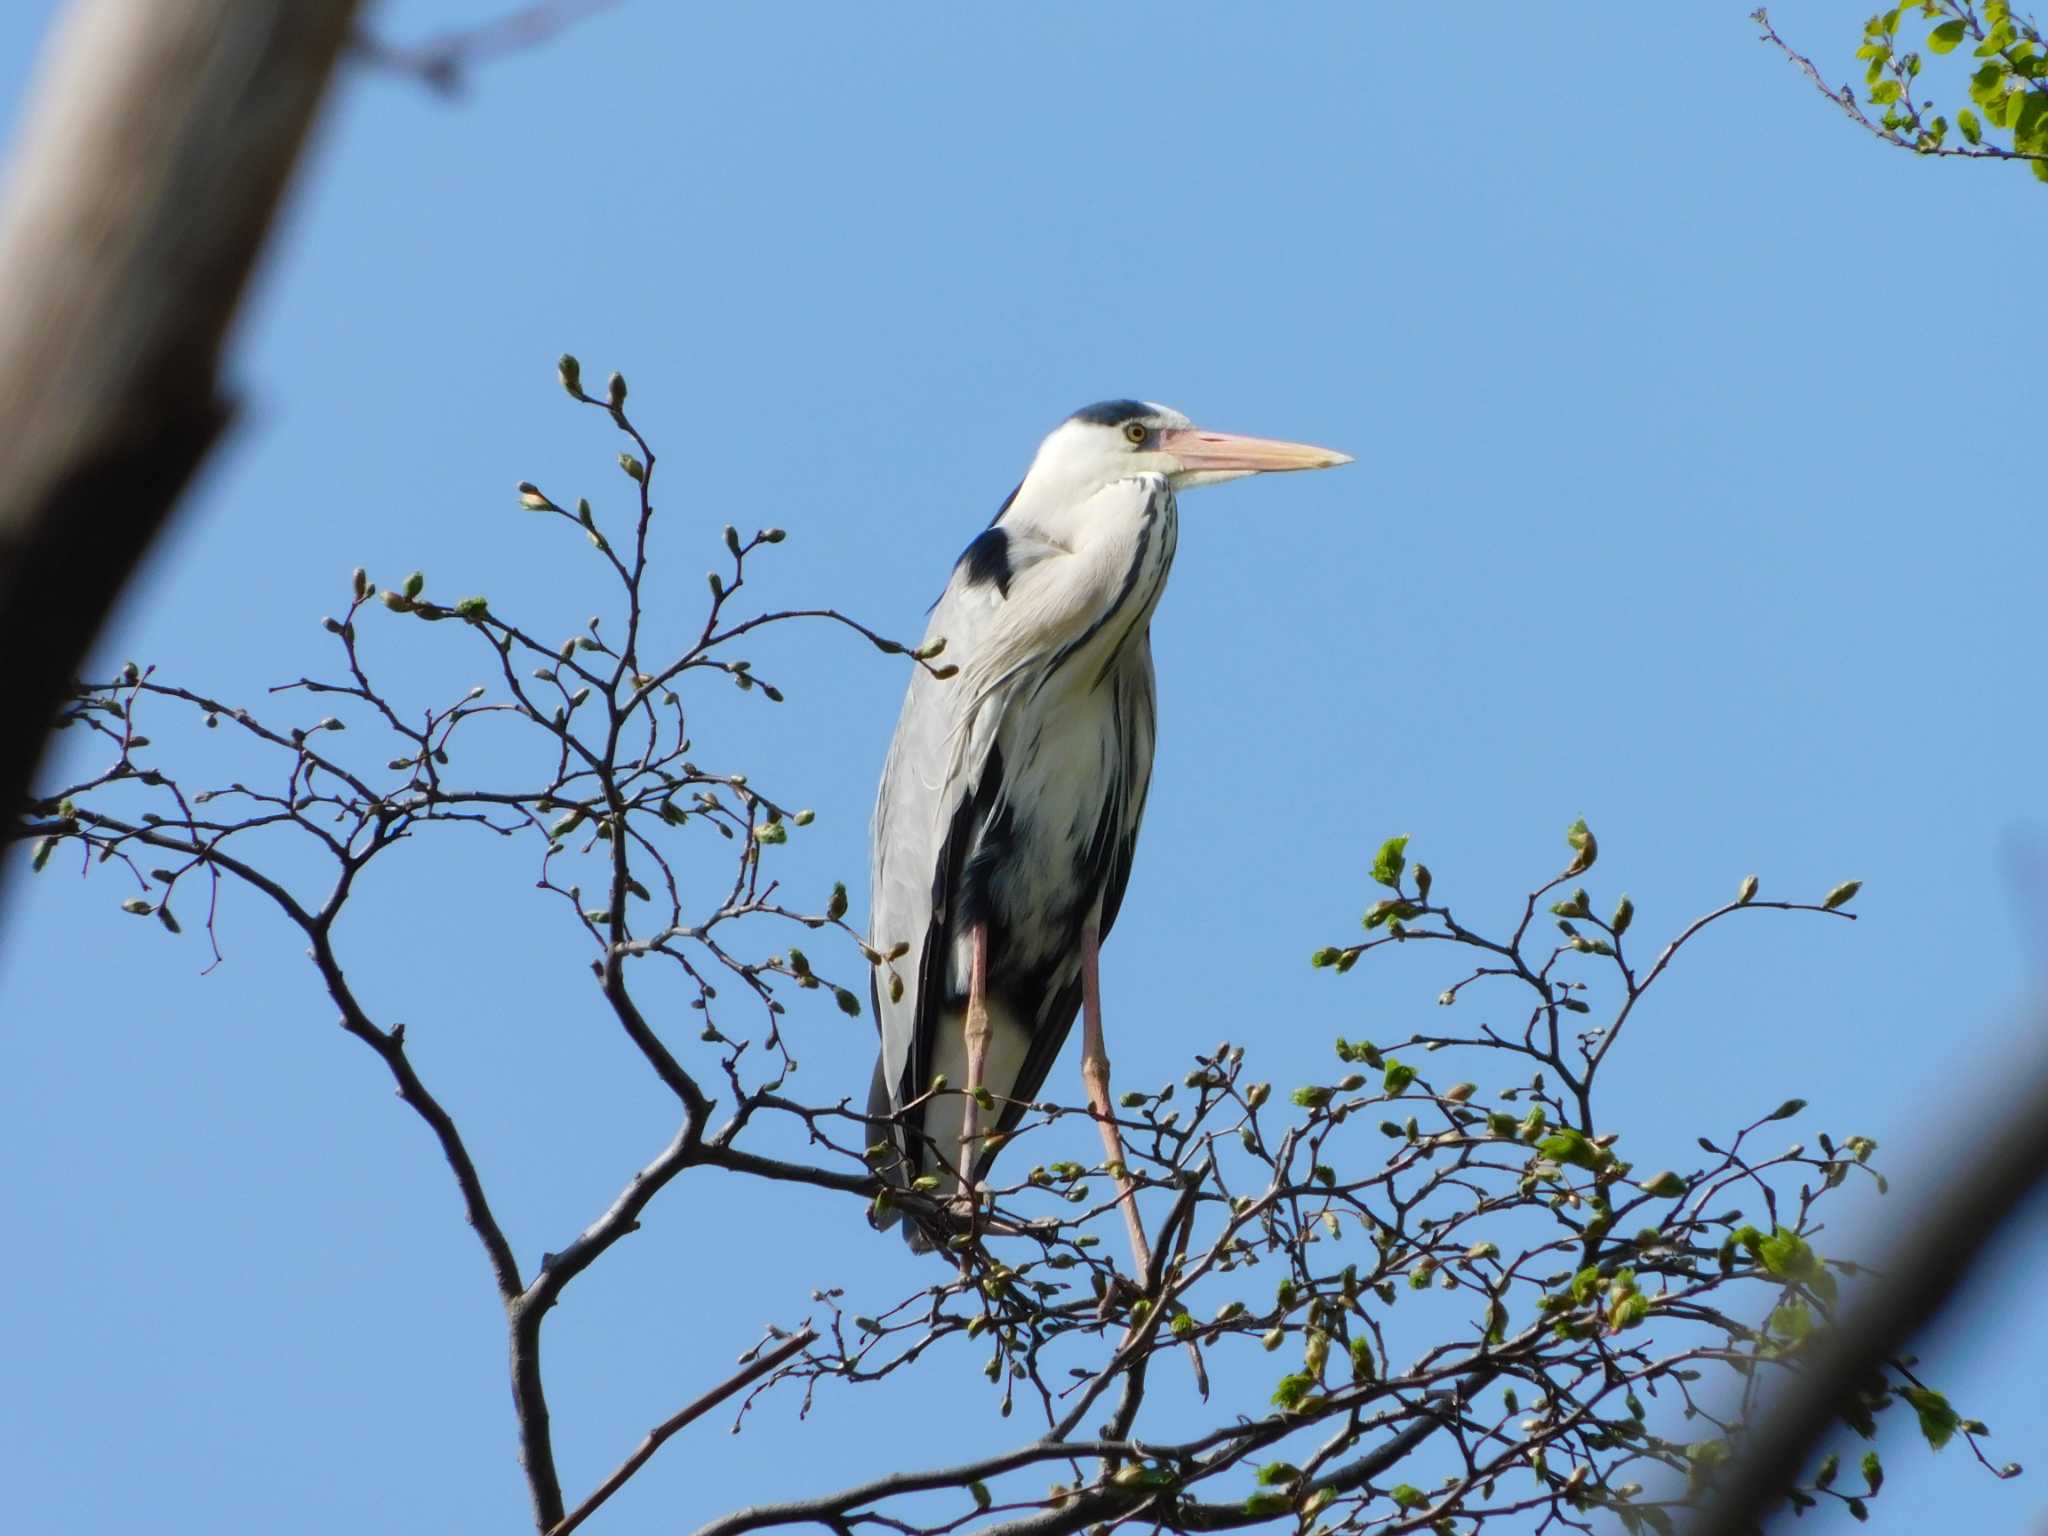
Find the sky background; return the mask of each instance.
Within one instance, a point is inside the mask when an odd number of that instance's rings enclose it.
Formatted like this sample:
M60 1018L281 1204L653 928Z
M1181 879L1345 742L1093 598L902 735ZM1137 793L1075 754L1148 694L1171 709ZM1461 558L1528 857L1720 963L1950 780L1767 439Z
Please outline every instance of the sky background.
M1467 918L1497 920L1566 857L1561 831L1582 814L1601 836L1595 901L1633 893L1639 934L1673 930L1757 871L1766 894L1809 897L1860 876L1860 923L1745 916L1699 943L1618 1055L1625 1151L1654 1167L1797 1093L1813 1105L1787 1132L1875 1135L1895 1193L1854 1199L1822 1248L1867 1255L1966 1166L1975 1105L2035 1049L2022 1012L2043 964L2043 551L2038 344L2048 190L2006 167L1922 163L1861 136L1765 47L1736 3L1421 13L1363 6L709 7L630 3L479 73L458 102L356 67L345 74L243 324L230 369L247 409L118 614L102 650L238 701L328 662L320 629L357 563L571 633L589 610L588 551L511 504L516 479L622 506L610 432L555 387L556 354L624 371L667 478L658 556L679 627L694 620L724 522L790 530L766 577L787 604L834 603L906 635L1053 423L1104 396L1162 399L1212 426L1326 443L1358 455L1351 469L1190 494L1174 578L1155 625L1162 734L1146 830L1103 982L1118 1083L1155 1086L1228 1037L1282 1085L1329 1073L1329 1036L1406 1033L1450 977L1439 964L1311 973L1308 951L1356 935L1372 849L1402 831ZM340 1033L292 934L239 894L222 911L226 965L116 910L128 888L51 869L31 890L16 851L0 965L0 1328L0 1482L22 1530L508 1531L525 1525L494 1295L440 1159L369 1053ZM410 849L343 932L346 963L466 1129L524 1261L564 1242L673 1131L671 1106L626 1056L526 858L455 838ZM548 1323L557 1448L572 1500L817 1284L893 1299L923 1273L847 1202L705 1179L675 1189ZM737 1439L709 1420L666 1448L591 1530L685 1530L735 1504L1008 1441L969 1353L877 1390L766 1400ZM1879 1529L2038 1530L2048 1513L2039 1215L2007 1241L2005 1268L1922 1351L1959 1404L2041 1474L2003 1485L1889 1417ZM723 756L819 815L777 859L794 886L865 885L865 819L905 674L862 643L815 631L758 652L790 703L704 701ZM796 1015L807 1092L865 1094L873 1033L822 1005ZM52 4L0 8L0 117L12 123ZM1845 79L1861 12L1787 2L1778 26ZM496 14L495 4L403 0L373 15L400 42Z

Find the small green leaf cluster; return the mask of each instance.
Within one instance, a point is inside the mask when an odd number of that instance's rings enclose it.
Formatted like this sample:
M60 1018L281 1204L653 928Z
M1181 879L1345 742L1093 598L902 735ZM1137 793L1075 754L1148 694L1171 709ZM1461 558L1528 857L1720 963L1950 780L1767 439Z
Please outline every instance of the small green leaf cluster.
M2026 160L2038 180L2048 182L2048 45L2032 20L2014 14L2008 0L1986 0L1980 8L1955 0L1928 0L1893 7L1868 18L1856 57L1864 62L1868 104L1881 110L1876 123L1884 133L1924 154L1945 153ZM1919 81L1927 57L1951 55L1966 47L1976 62L1965 80L1969 105L1955 109L1953 128L1962 145L1951 144L1949 116L1931 113ZM1930 23L1923 40L1924 53L1901 41L1902 22L1914 13ZM2000 145L1992 134L2006 134L2008 143Z

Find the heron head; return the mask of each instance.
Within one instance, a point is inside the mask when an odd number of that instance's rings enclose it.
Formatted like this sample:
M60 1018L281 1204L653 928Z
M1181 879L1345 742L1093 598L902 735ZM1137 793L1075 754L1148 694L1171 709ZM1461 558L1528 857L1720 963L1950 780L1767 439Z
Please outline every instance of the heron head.
M1078 484L1103 484L1146 472L1164 475L1176 490L1221 483L1264 472L1326 468L1351 462L1351 456L1311 445L1213 431L1197 426L1182 413L1150 401L1116 400L1094 404L1074 413L1047 437L1034 461L1031 478L1045 477Z

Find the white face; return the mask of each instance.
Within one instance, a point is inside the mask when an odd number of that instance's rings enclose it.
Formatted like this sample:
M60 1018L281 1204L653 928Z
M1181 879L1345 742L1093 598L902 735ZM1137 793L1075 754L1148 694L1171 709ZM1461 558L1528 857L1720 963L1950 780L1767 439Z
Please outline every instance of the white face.
M1349 456L1306 445L1197 429L1188 417L1167 407L1146 401L1125 412L1107 412L1095 406L1058 426L1043 442L1027 478L1035 487L1057 485L1078 496L1121 479L1149 473L1163 475L1176 490L1221 483L1261 472L1329 467L1350 461Z

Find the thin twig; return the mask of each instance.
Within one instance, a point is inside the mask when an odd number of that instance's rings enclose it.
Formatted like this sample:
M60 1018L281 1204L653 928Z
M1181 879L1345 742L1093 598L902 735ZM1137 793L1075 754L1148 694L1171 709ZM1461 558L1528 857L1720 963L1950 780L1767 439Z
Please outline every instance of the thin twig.
M568 1536L605 1502L651 1458L666 1440L727 1398L770 1373L817 1339L817 1331L807 1326L727 1380L703 1394L649 1432L640 1445L585 1500L548 1531L547 1536Z

